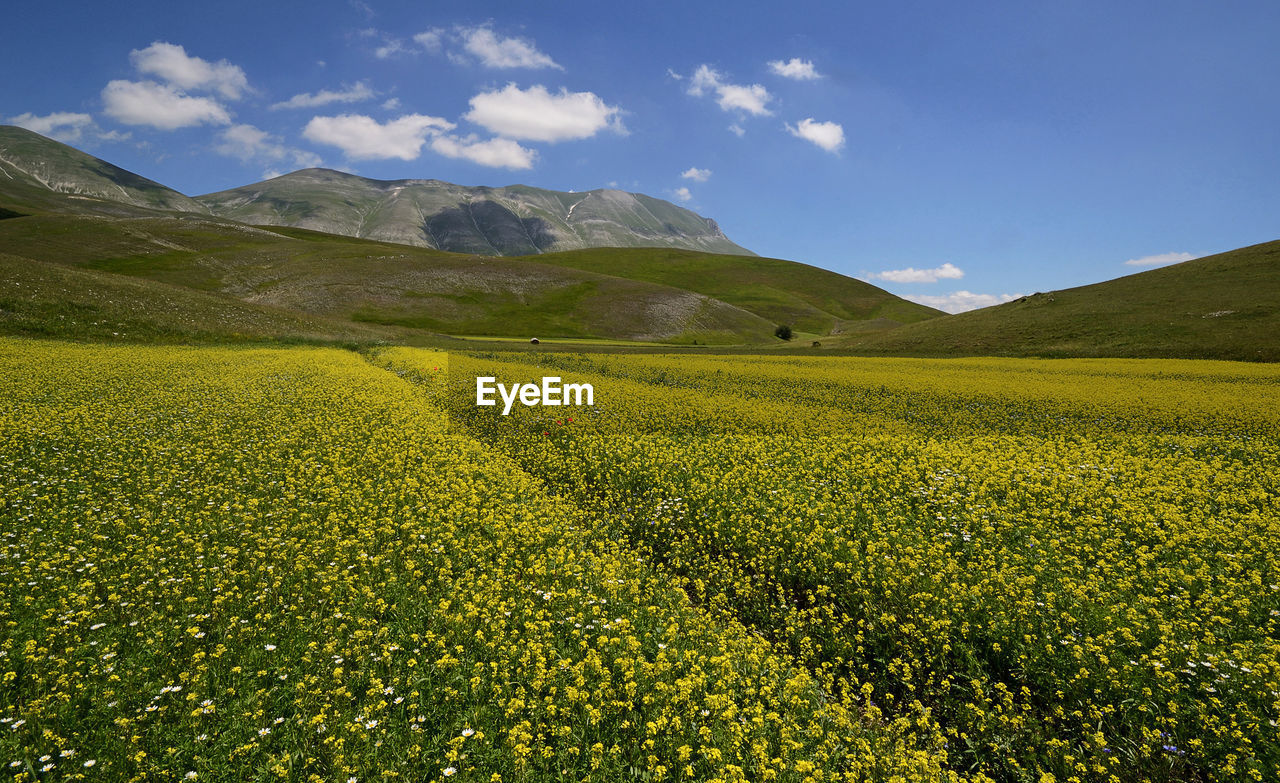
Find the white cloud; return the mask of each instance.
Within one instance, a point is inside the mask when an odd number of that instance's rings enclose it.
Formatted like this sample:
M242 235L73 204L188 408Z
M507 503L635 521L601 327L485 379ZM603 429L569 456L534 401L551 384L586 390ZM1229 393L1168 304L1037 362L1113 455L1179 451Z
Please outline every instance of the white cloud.
M314 94L308 93L298 94L286 101L277 103L269 108L274 109L311 108L336 103L347 103L356 102L373 97L374 93L364 82L358 81L353 85L345 87L341 90L322 90Z
M728 130L730 131L740 138L744 137L746 131L739 124L735 123L728 126Z
M280 138L248 124L239 124L226 129L219 136L220 140L215 149L218 153L239 159L245 162L254 161L269 163L290 160L297 166L303 168L319 166L321 162L320 157L308 151L288 147L282 143Z
M473 135L463 138L441 135L431 140L431 149L444 157L468 160L481 165L500 168L517 169L530 169L536 157L536 152L522 146L513 140L501 138L479 141Z
M788 78L798 80L812 80L821 78L821 74L817 72L812 62L797 58L793 58L786 62L779 60L767 63L773 73Z
M687 92L699 98L708 92L713 92L716 96L718 104L725 111L740 111L759 116L773 114L766 106L772 99L766 88L759 84L739 85L725 83L721 74L708 65L704 64L699 66L692 77Z
M122 142L131 138L131 133L114 130L105 132L88 114L64 112L56 112L43 116L37 116L29 112L9 118L11 124L25 128L65 143L89 146L97 142Z
M962 290L950 294L942 295L903 295L904 299L939 309L952 314L958 313L1008 302L1020 298L1023 294L979 294Z
M707 90L714 90L720 83L721 75L708 65L704 64L698 67L691 79L690 85L687 90L688 94L698 97L703 96Z
M388 59L402 53L407 53L411 51L400 39L385 37L382 44L374 49L374 55L379 59Z
M90 115L84 113L56 112L43 116L37 116L29 112L7 119L11 124L22 127L45 136L69 143L79 141L86 131L93 131L95 126Z
M916 269L912 267L896 270L889 270L868 275L870 279L899 283L932 283L942 279L961 279L964 275L964 271L948 262L940 266L932 269Z
M682 173L680 177L692 180L696 182L707 182L712 173L710 169L700 169L696 167L692 167Z
M396 97L392 97L381 104L381 108L390 111L400 108L400 100Z
M226 129L220 135L221 142L214 149L221 154L242 159L246 161L258 156L272 158L283 157L284 147L274 141L268 133L248 124L239 124Z
M502 36L494 32L490 24L474 26L455 25L451 30L436 27L414 35L412 40L423 50L434 55L444 54L450 61L460 65L467 65L477 61L484 67L502 69L520 68L537 69L549 68L560 70L565 70L548 55L538 49L533 41L525 38Z
M407 115L386 123L379 123L369 116L345 114L338 116L314 116L304 129L303 136L314 142L338 147L351 159L388 159L415 160L427 139L453 129L456 125L441 118L417 114Z
M106 114L123 123L133 125L148 125L165 131L204 124L225 125L231 122L230 115L222 105L212 98L188 96L173 87L150 81L134 82L123 80L111 80L101 93Z
M807 117L795 126L786 123L787 130L793 135L811 142L829 152L835 153L844 145L844 131L840 124L833 122L819 122Z
M683 80L683 76L672 69L667 67L666 72L668 77L674 80L679 81Z
M471 110L463 117L501 136L518 139L551 142L588 138L607 127L621 133L625 132L620 120L621 109L607 105L592 92L571 93L562 88L558 94L553 94L540 84L521 91L513 82L500 90L478 94L470 100Z
M443 28L433 28L413 36L413 40L425 50L433 54L437 53L441 50L444 36L446 32Z
M487 25L469 28L459 28L458 32L461 38L465 50L479 59L482 65L492 68L528 68L532 69L551 68L563 70L552 58L538 50L532 42L521 38L499 37Z
M1168 265L1188 261L1198 257L1186 252L1171 252L1162 254L1148 256L1140 258L1124 261L1125 265L1140 267L1151 267Z
M692 194L687 187L681 187L673 191L675 197L682 202L688 202L693 198Z
M765 107L772 97L762 85L754 84L749 86L743 85L722 85L718 87L720 107L726 111L734 109L741 110L756 115L769 115L773 113Z
M248 88L248 82L243 69L224 60L214 63L187 54L182 46L158 41L144 49L131 51L130 60L139 72L155 76L175 87L185 90L206 90L215 92L228 99L238 99Z

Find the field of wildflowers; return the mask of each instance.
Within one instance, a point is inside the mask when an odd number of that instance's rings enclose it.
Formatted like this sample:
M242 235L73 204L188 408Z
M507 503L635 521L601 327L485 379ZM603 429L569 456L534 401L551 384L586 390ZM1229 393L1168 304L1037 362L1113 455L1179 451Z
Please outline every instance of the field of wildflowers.
M1271 366L1169 361L903 360L472 354L393 348L364 356L336 349L107 346L0 339L0 767L12 780L595 781L1074 780L1276 780L1280 750L1280 370ZM509 417L473 404L476 375L523 383L553 374L595 385L593 408L515 408Z
M599 534L597 517L454 426L434 401L448 366L445 353L415 353L414 385L346 351L326 349L111 347L5 339L0 348L0 768L12 780L484 780L814 780L831 776L937 778L944 760L939 743L929 744L903 723L869 721L826 697L815 675L728 615L713 618L627 543Z

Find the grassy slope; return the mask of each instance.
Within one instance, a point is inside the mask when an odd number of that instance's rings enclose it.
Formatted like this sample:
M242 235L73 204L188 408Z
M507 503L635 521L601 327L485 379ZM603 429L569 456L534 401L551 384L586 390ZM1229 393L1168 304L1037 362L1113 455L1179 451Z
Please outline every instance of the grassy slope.
M13 255L220 294L257 304L333 319L453 333L649 339L690 342L736 343L771 340L772 323L762 317L707 297L666 286L522 260L467 256L291 229L264 230L197 216L118 219L90 216L36 215L0 221L0 246Z
M404 336L399 330L332 320L238 301L231 298L155 281L36 261L0 252L0 330L1 334L78 339L159 342L223 342L270 340L362 343L403 342Z
M0 175L0 219L43 214L93 215L125 217L149 216L159 214L156 210L96 197L80 195L70 195L52 191L42 185L15 179L9 180Z
M1170 357L1268 361L1280 361L1280 241L1257 245L1087 286L1034 295L1011 303L906 326L880 334L847 338L838 345L862 353L897 355L970 355L1140 357Z
M857 330L862 322L876 321L880 329L940 316L939 311L898 298L873 285L801 263L751 256L728 256L659 248L608 248L545 254L537 258L539 263L600 272L692 290L751 311L776 324L788 324L800 331L822 334Z

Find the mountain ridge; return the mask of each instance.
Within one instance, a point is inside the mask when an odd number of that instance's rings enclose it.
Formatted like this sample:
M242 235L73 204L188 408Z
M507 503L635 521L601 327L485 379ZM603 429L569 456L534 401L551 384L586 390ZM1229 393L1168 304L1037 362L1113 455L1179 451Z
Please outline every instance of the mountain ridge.
M260 182L194 197L212 213L254 225L282 225L443 250L488 255L530 255L591 247L671 247L738 255L755 255L728 239L714 220L648 195L604 188L585 191L554 191L521 184L502 186L466 186L435 179L408 178L382 181L331 169L309 167Z
M222 191L191 197L77 149L24 128L0 125L0 181L6 189L0 214L51 211L127 215L149 210L219 216L249 225L277 225L462 253L497 256L518 256L596 247L665 247L746 256L756 255L729 239L715 221L667 201L639 193L604 188L586 191L554 191L521 184L502 186L468 186L427 178L376 180L333 169L309 168Z
M74 199L93 200L146 209L208 214L207 208L177 191L70 146L17 126L0 126L0 180L8 189L20 191L16 195L28 206L43 207L62 206L43 197L42 190ZM88 211L92 206L84 205Z

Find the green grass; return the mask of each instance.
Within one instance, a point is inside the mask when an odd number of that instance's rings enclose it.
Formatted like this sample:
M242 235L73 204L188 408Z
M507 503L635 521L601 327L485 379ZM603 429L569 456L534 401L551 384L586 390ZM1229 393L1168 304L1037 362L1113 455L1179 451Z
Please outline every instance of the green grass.
M462 331L479 334L526 333L533 335L540 329L545 333L568 337L587 337L587 327L577 315L589 298L598 292L599 284L593 280L585 280L523 296L513 292L485 296L485 292L474 291L452 294L409 291L405 293L406 301L389 307L378 308L365 306L351 315L354 321L390 324L434 331ZM434 301L445 300L452 306L452 310L468 313L462 318L442 318L416 304L418 300Z
M775 324L789 324L798 331L824 335L841 328L846 321L859 322L882 319L884 328L940 316L937 310L903 300L865 282L805 264L755 256L718 255L663 248L607 248L544 254L536 258L539 263L599 272L671 286L701 293L757 314Z
M344 322L243 302L224 296L145 279L138 279L92 270L41 263L17 256L0 253L0 334L125 342L189 342L212 343L262 341L313 342L368 344L406 341L402 330Z

